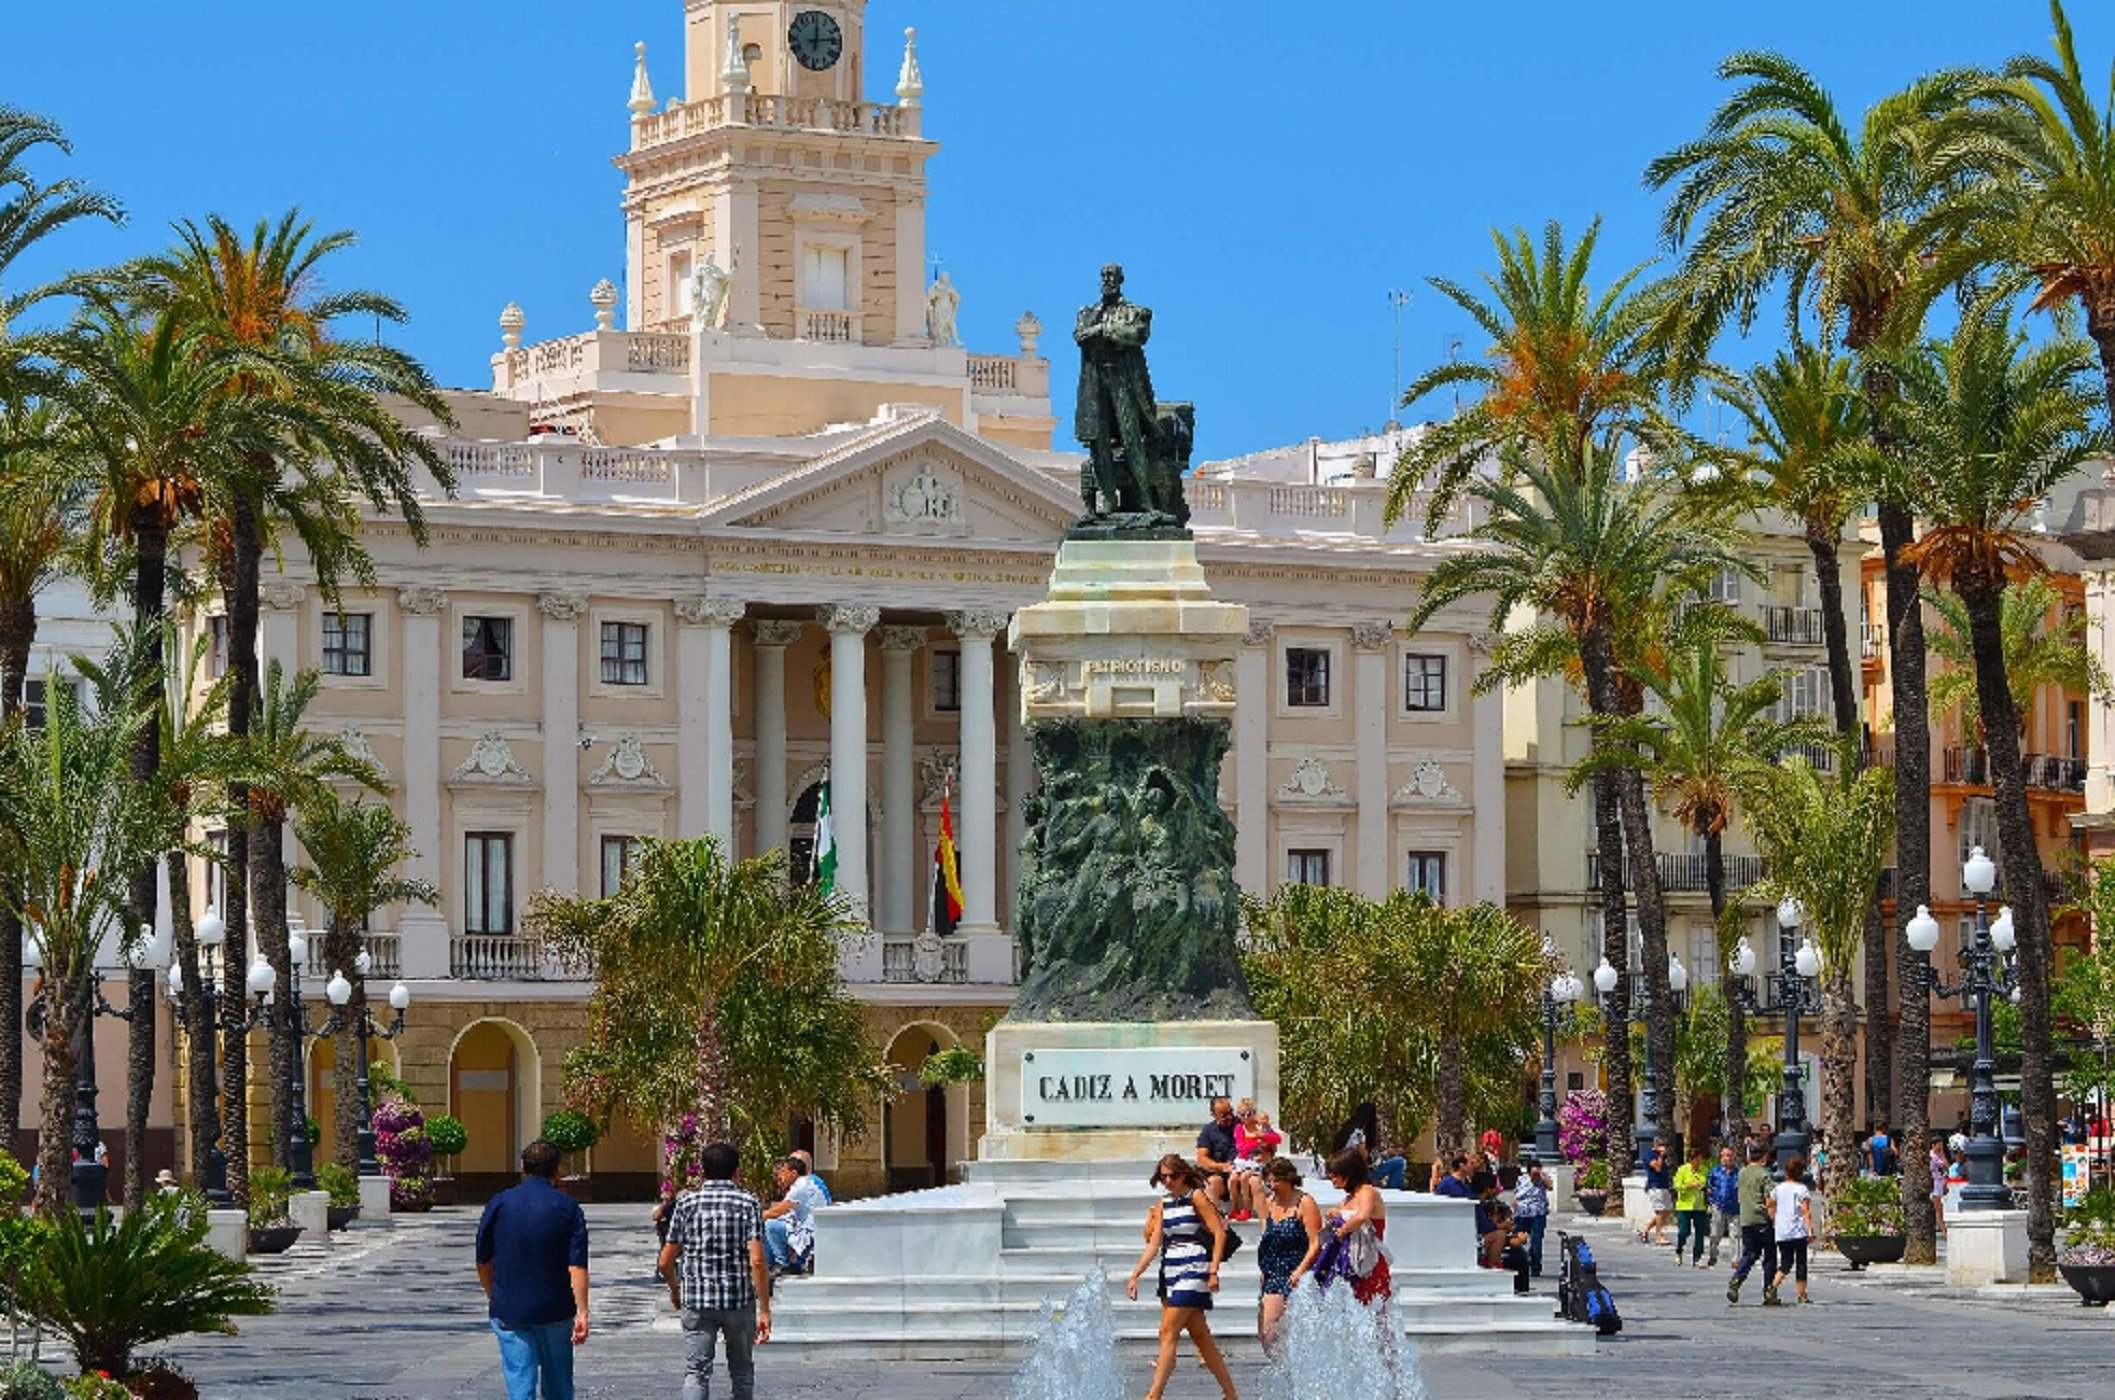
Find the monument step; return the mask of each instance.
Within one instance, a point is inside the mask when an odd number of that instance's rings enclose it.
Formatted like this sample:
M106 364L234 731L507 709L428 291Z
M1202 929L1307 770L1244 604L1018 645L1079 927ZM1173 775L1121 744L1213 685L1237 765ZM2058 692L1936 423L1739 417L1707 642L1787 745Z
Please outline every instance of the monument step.
M884 1361L1016 1360L1028 1353L1033 1334L1025 1329L1008 1336L907 1336L888 1328L819 1337L788 1336L774 1328L772 1358L839 1365L849 1359ZM1429 1354L1498 1353L1524 1358L1591 1356L1595 1349L1595 1335L1591 1328L1550 1318L1485 1325L1474 1330L1445 1325L1405 1325L1404 1335L1420 1352ZM1214 1333L1224 1353L1236 1363L1261 1360L1262 1350L1252 1328L1229 1312ZM1133 1366L1157 1352L1157 1325L1120 1325L1117 1332L1118 1353Z
M774 1339L816 1339L891 1330L908 1339L1005 1338L1034 1330L1047 1300L1063 1299L1071 1286L1061 1279L1045 1290L1025 1290L1018 1296L919 1300L819 1301L786 1289L774 1306ZM1436 1334L1450 1331L1481 1330L1552 1320L1553 1300L1547 1295L1522 1297L1506 1296L1477 1299L1399 1296L1393 1303L1399 1325ZM1161 1305L1149 1293L1134 1302L1113 1288L1111 1307L1120 1329L1156 1326ZM1251 1326L1258 1295L1251 1289L1244 1296L1221 1292L1214 1312Z
M1115 1282L1120 1283L1133 1265L1144 1243L1135 1239L1110 1248L1075 1245L1004 1248L1000 1255L1000 1269L1004 1274L1079 1280L1098 1266ZM1409 1289L1473 1296L1511 1292L1511 1274L1467 1265L1459 1268L1392 1263L1391 1276L1398 1294ZM1251 1244L1227 1266L1226 1278L1256 1275Z

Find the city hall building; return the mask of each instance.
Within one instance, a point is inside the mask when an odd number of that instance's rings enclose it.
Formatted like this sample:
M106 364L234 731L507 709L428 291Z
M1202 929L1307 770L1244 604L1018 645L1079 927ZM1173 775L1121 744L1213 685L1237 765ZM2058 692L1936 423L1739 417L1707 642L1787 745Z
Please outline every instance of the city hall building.
M1066 325L1072 305L1026 311L1013 346L969 350L953 334L959 295L1006 297L1005 288L929 286L924 275L928 167L941 149L925 128L916 40L873 37L894 68L893 100L873 101L861 0L687 0L683 96L657 102L641 47L623 154L627 284L583 287L582 331L538 339L509 305L489 389L453 394L456 425L440 437L457 492L427 482L428 547L386 518L365 533L382 585L328 608L298 554L266 578L260 643L266 660L322 674L309 722L378 764L441 903L381 912L367 937L379 977L404 977L416 996L403 1037L385 1049L430 1111L452 1111L470 1131L459 1174L499 1180L560 1098L563 1059L584 1033L591 972L558 962L524 928L524 908L539 889L609 891L639 840L715 834L743 856L785 848L797 879L810 867L819 783L830 774L838 884L867 910L874 934L842 961L906 1090L862 1139L815 1144L834 1185L854 1193L935 1181L975 1150L982 1088L923 1089L915 1072L933 1050L981 1040L1017 986L1012 890L1031 769L1005 627L1012 611L1042 598L1057 544L1080 511L1079 455L1053 440L1052 383L1069 395L1078 361L1063 337L1042 345L1041 321ZM1422 538L1422 504L1389 529L1371 455L1330 472L1308 445L1198 468L1188 487L1198 548L1215 594L1250 609L1221 799L1239 828L1238 880L1258 895L1287 880L1429 890L1449 903L1505 898L1503 700L1471 693L1487 649L1479 613L1448 615L1414 637L1398 628L1430 566L1455 544ZM926 932L940 802L950 783L966 910L952 934ZM643 1191L658 1163L651 1125L620 1123L591 1156L596 1178ZM326 1045L311 1070L311 1111L330 1123ZM1111 247L1076 248L1082 302ZM191 628L198 647L225 637L216 603ZM292 908L312 927L323 913L297 891ZM1210 379L1183 386L1212 414Z

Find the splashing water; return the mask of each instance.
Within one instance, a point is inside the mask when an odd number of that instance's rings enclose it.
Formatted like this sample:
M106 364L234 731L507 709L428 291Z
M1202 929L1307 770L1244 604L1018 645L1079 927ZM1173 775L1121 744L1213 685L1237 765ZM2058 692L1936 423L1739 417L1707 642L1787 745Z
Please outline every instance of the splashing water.
M1045 1300L1031 1350L1012 1382L1010 1400L1124 1400L1126 1389L1116 1356L1116 1322L1108 1295L1109 1285L1106 1274L1098 1266L1061 1304Z
M1264 1391L1273 1400L1339 1400L1352 1396L1386 1400L1430 1400L1420 1375L1416 1349L1395 1325L1393 1311L1360 1305L1347 1286L1339 1285L1323 1291L1305 1279L1288 1300Z

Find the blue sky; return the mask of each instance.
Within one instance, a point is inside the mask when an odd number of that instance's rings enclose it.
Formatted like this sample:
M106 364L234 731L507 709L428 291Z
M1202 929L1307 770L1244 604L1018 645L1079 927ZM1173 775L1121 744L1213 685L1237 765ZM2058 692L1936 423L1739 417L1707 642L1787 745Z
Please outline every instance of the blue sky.
M1721 94L1714 64L1737 47L1779 47L1809 65L1848 103L1862 105L1920 70L2045 48L2050 27L2042 0L1781 0L1729 3L1353 5L872 0L868 12L869 98L891 98L903 26L919 27L932 161L928 243L963 292L962 331L972 349L1010 349L1015 317L1032 307L1047 325L1062 417L1077 362L1062 332L1106 259L1127 264L1132 295L1155 308L1154 375L1162 395L1197 400L1201 458L1376 426L1389 415L1393 287L1414 291L1400 326L1404 376L1446 356L1453 337L1479 348L1468 320L1422 284L1428 273L1471 279L1490 264L1489 228L1605 216L1604 275L1654 254L1658 202L1638 181L1648 159L1696 131ZM12 4L0 22L0 100L55 115L78 147L67 169L120 195L132 215L127 228L70 233L14 276L18 281L159 247L172 220L215 210L243 221L299 203L323 225L359 232L340 279L392 292L412 313L399 338L450 385L487 386L499 307L521 302L534 340L588 326L587 290L601 276L623 281L620 178L608 160L623 145L633 40L648 41L660 96L680 90L682 0L370 0L344 6L237 0L110 0L100 5ZM2106 73L2115 14L2074 4L2089 72Z

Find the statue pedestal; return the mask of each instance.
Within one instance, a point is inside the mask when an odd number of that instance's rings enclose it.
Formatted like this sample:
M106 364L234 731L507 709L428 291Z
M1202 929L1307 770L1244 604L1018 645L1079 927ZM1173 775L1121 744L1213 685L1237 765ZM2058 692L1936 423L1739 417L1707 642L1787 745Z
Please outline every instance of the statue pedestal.
M1191 1158L1212 1097L1249 1098L1275 1118L1279 1107L1279 1039L1275 1022L1241 1021L1085 1022L1000 1022L986 1035L986 1132L979 1144L979 1161L1149 1162L1170 1151Z

